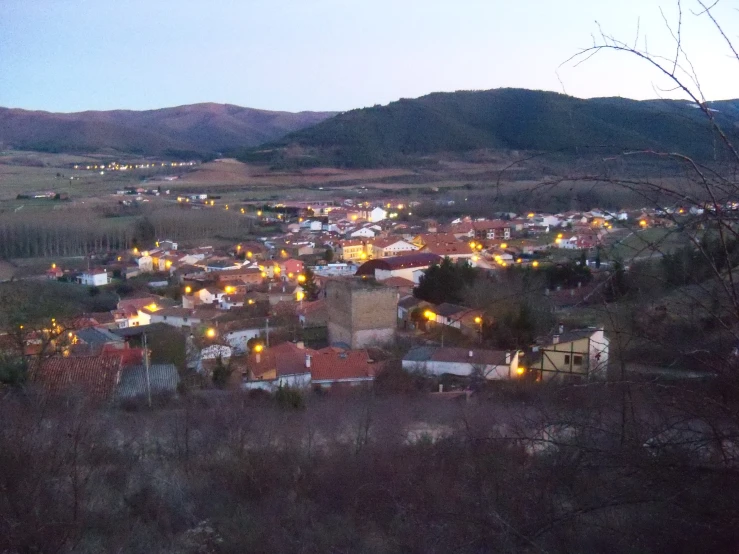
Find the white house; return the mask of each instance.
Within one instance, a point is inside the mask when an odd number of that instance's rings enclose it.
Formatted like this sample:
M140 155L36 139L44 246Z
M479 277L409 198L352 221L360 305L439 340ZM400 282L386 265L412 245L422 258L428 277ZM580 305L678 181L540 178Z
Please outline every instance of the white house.
M377 207L370 211L369 216L369 221L375 223L373 222L378 222L387 219L388 212L384 208Z
M202 318L193 315L194 311L184 308L171 307L173 308L164 308L151 313L149 316L149 323L164 323L174 327L183 328L196 326L202 323Z
M363 227L349 234L351 238L374 238L376 234L375 231L367 227Z
M244 354L247 350L247 343L250 339L259 337L265 334L265 326L253 326L248 324L243 326L243 328L235 328L226 332L222 333L222 337L233 349L236 354Z
M150 273L154 271L154 267L152 255L147 254L143 255L136 260L136 262L139 268L140 272L145 273Z
M410 350L402 360L402 369L427 373L435 375L449 374L461 376L471 376L476 374L488 380L501 380L514 379L521 376L523 372L519 367L519 352L496 351L490 350L469 350L462 348L446 348L422 346Z
M100 269L102 270L90 270L83 273L78 277L79 284L93 286L104 286L110 284L110 279L107 271Z

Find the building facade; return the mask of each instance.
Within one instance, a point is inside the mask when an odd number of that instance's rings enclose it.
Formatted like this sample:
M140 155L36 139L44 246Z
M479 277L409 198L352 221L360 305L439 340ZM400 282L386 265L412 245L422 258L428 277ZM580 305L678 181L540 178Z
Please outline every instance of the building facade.
M391 342L395 336L398 294L395 290L362 280L349 279L328 281L326 287L326 302L329 340L330 344L343 344L352 349Z

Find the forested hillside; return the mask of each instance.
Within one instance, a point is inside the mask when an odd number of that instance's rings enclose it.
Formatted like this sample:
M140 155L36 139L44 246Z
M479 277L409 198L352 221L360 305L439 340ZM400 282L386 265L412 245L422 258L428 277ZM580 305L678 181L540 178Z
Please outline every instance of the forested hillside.
M349 111L311 127L295 132L267 146L239 152L238 156L245 161L263 161L278 165L288 163L299 165L333 165L347 167L368 167L400 164L439 152L461 152L483 148L580 153L593 152L603 153L645 149L682 152L702 159L721 158L723 152L714 150L714 138L705 117L698 108L685 102L664 100L637 101L619 98L580 99L556 93L518 89L498 89L486 91L467 91L431 94L414 100L404 99L387 105ZM713 104L716 118L731 130L739 117L736 101L726 101Z

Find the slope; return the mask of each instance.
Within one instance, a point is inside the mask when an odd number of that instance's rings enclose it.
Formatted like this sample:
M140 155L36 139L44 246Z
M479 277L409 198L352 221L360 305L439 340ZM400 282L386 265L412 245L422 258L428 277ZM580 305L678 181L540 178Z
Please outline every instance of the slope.
M0 108L0 147L57 152L121 152L153 155L174 154L212 153L242 146L253 146L278 139L286 134L317 123L335 114L328 112L305 112L295 113L260 110L230 105L208 103L145 111L116 110L112 111L93 111L74 113L56 113Z
M463 91L451 93L435 93L413 100L404 99L387 105L350 111L294 133L261 148L239 152L238 158L249 161L266 161L274 164L289 163L292 153L298 153L304 165L323 163L351 167L367 167L398 164L439 152L461 152L483 148L582 153L591 151L604 152L649 149L681 152L701 158L714 157L714 137L701 112L683 101L636 101L619 98L579 99L556 93L518 89L498 89L488 91ZM715 115L732 132L739 117L736 105L728 101Z

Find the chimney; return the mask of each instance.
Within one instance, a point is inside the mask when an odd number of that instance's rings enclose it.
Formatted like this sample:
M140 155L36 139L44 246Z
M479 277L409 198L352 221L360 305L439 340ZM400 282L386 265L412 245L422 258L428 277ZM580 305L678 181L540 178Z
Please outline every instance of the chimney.
M554 334L552 338L552 342L553 344L557 344L559 343L560 335L558 334Z
M564 324L560 323L558 329L558 334L564 334Z
M468 357L471 358L473 357L473 353L474 354L472 350L471 349L468 353Z
M306 354L305 357L305 366L306 368L310 368L311 366L311 356L308 354Z
M304 350L305 346L303 341L299 341L296 343L296 347L301 350Z

